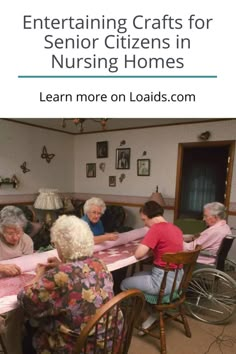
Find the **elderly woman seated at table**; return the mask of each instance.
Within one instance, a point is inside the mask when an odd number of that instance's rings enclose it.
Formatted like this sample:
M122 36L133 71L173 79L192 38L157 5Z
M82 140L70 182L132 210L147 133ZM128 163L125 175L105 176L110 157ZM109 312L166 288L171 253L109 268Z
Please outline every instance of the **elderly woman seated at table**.
M33 243L30 237L24 233L23 229L27 222L27 221L21 209L14 206L5 206L0 213L0 261L19 257L25 254L33 254ZM15 310L2 314L5 322L5 332L1 335L9 353L14 354L21 354L21 345L20 340L21 334L22 318L20 309ZM15 276L21 274L21 269L13 263L11 264L0 264L0 276Z
M202 266L199 264L206 264L215 265L215 257L223 239L228 235L232 233L230 228L225 219L226 215L226 210L225 206L221 203L217 202L212 202L204 205L203 210L203 219L208 227L198 235L192 235L191 239L184 243L184 250L191 250L195 249L197 245L201 246L201 252L198 258L196 267L199 268ZM203 255L205 251L205 256Z
M1 210L0 215L0 260L4 260L13 258L18 257L24 255L33 253L33 244L32 240L29 236L24 233L23 229L27 222L22 210L14 206L6 206Z
M87 200L84 205L84 214L85 214L82 218L83 220L87 222L92 232L95 237L94 240L95 244L101 243L105 241L109 241L116 240L119 236L115 233L107 233L105 234L103 225L101 220L100 219L101 217L104 213L106 209L106 206L103 200L99 198L94 197Z
M84 325L95 312L101 306L113 297L113 284L112 277L105 264L99 259L93 257L94 241L93 235L87 223L75 216L68 216L64 215L58 218L51 229L51 241L55 244L60 260L54 258L48 260L48 264L44 265L39 265L36 270L36 276L18 295L18 299L25 312L26 317L37 322L33 337L33 348L25 347L24 354L37 353L72 353L75 339L66 334L65 328L79 332Z

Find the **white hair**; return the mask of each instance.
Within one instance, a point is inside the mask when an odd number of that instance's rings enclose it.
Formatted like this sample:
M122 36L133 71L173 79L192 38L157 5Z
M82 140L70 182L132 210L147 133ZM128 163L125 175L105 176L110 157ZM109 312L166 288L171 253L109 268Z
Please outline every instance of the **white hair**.
M204 205L204 209L205 209L209 210L210 214L210 215L219 217L220 219L224 219L225 217L226 210L225 206L221 203L217 202L213 202Z
M85 202L84 207L84 213L87 214L90 210L93 205L98 206L96 207L101 207L102 210L101 211L103 215L106 209L106 206L103 200L99 198L95 197L94 197L89 199Z
M27 220L23 212L20 208L13 206L5 206L0 212L0 231L2 232L4 227L8 227L10 226L16 228L21 228L23 229L27 223Z
M56 221L53 225L51 229L51 241L55 243L56 247L59 246L62 256L67 260L74 260L79 259L83 257L88 257L92 256L94 247L94 237L87 223L77 217L72 215L69 216L65 215L61 215Z

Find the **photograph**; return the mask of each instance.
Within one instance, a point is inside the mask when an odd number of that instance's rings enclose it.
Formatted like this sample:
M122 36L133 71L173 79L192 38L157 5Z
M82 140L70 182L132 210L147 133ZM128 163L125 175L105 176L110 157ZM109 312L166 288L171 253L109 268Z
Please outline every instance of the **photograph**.
M86 177L96 177L96 163L87 163L86 166Z
M108 141L100 141L102 142L97 142L97 158L107 158L108 156Z
M117 149L116 150L116 169L130 169L130 148L119 148Z
M137 162L137 175L140 176L150 176L150 159L138 159Z
M116 176L109 176L109 186L111 187L115 187L116 185Z

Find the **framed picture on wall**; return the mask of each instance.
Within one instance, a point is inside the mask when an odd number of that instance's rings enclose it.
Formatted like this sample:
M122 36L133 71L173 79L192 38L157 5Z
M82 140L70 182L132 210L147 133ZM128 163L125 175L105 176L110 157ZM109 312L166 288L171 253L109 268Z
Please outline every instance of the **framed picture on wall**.
M111 187L115 187L116 185L116 176L109 176L109 186Z
M119 148L117 149L116 150L116 169L130 169L130 148Z
M87 163L86 166L86 177L96 177L96 163Z
M137 162L137 175L140 176L150 176L150 159L138 159Z
M100 142L97 142L97 158L107 158L108 156L108 141L104 141Z

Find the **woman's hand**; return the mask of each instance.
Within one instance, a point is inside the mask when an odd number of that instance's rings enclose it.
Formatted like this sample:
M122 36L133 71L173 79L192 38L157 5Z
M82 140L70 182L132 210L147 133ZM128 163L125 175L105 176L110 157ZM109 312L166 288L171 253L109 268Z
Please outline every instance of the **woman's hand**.
M36 275L35 276L31 281L26 284L26 287L34 284L37 283L44 274L46 272L46 268L45 265L41 264L38 264L36 267L35 271Z
M46 270L46 266L42 264L38 264L36 267L35 273L36 271L36 277L39 278L44 274Z
M119 234L117 233L108 233L104 235L107 237L107 241L114 241L118 239L119 238Z
M57 266L61 263L63 263L56 257L52 257L48 258L47 262L49 263L45 264L45 267L48 269L53 268Z
M1 273L7 276L16 276L20 274L21 274L21 268L18 266L14 264L3 264L1 265L0 266L0 273Z

